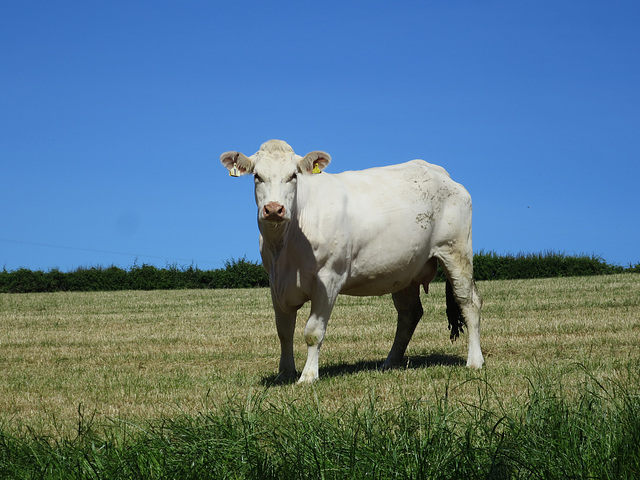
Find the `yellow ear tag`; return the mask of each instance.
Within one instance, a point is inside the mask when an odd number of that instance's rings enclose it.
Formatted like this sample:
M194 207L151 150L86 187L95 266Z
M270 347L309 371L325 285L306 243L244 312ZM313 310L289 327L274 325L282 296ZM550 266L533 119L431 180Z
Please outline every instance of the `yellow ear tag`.
M239 177L240 175L240 173L237 167L237 163L234 163L232 168L229 171L229 176L235 177Z
M321 170L320 170L317 162L315 162L314 165L314 167L312 171L313 174L317 174L321 173Z

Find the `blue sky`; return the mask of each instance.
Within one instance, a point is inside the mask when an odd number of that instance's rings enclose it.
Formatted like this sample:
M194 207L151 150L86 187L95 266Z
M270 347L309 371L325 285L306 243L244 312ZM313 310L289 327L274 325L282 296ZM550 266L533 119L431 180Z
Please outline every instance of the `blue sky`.
M333 155L329 173L422 159L444 166L456 180L465 185L474 199L474 249L507 253L553 251L601 256L611 264L640 263L640 208L637 200L640 166L640 1L465 0L288 2L284 1L135 1L37 1L3 2L0 10L0 268L74 269L80 266L151 264L219 268L230 258L259 259L253 184L249 178L231 179L218 160L222 152L235 149L251 155L269 138L285 139L299 154L321 149Z

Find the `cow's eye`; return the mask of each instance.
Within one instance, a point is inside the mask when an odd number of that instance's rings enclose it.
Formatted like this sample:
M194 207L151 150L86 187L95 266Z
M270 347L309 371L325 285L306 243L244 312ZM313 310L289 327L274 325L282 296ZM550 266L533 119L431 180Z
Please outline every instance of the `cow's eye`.
M262 183L263 181L263 180L258 174L254 174L254 179L255 183Z
M297 173L295 172L289 177L288 182L289 182L293 181L297 179Z

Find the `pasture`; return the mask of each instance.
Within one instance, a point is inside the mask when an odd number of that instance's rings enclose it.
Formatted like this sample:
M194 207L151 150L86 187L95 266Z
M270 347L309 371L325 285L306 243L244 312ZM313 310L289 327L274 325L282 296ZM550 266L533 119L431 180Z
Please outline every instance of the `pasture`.
M467 333L451 345L445 312L444 283L431 284L429 295L421 294L425 313L407 350L405 368L384 372L376 371L388 353L395 330L395 312L390 297L339 297L320 356L320 380L312 385L277 384L276 378L279 349L268 289L141 291L93 293L0 294L0 434L7 457L7 438L58 441L77 438L87 432L122 443L169 421L190 423L194 419L228 417L233 410L246 420L262 411L278 412L284 425L290 419L337 418L342 422L386 418L395 439L400 437L398 416L389 420L392 411L421 412L418 416L444 411L444 419L480 415L492 425L492 435L500 432L501 417L517 424L540 393L581 408L586 398L606 400L607 406L621 404L633 428L639 429L640 359L640 274L621 274L607 276L479 282L477 286L484 299L481 339L487 365L480 371L465 369ZM307 352L302 333L308 309L300 310L296 330L296 367L301 369ZM129 433L114 435L115 430Z

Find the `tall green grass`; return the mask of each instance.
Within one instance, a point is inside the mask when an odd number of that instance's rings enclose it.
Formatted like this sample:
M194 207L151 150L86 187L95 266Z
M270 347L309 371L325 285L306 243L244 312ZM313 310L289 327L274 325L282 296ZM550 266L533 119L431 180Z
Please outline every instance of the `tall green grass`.
M475 402L460 403L446 392L457 388L453 384L432 401L410 399L389 409L372 389L361 405L347 404L335 413L326 414L318 404L270 403L268 388L248 398L230 400L197 415L180 415L139 424L114 421L109 425L95 425L79 410L78 429L71 437L56 439L29 434L19 437L0 433L0 477L5 478L34 478L57 479L79 478L282 479L323 478L328 479L391 478L414 479L488 479L632 479L640 476L640 405L638 364L629 364L621 377L604 382L585 371L576 390L564 389L562 379L542 372L529 380L529 392L519 403L504 408L484 376L469 379L478 387Z

